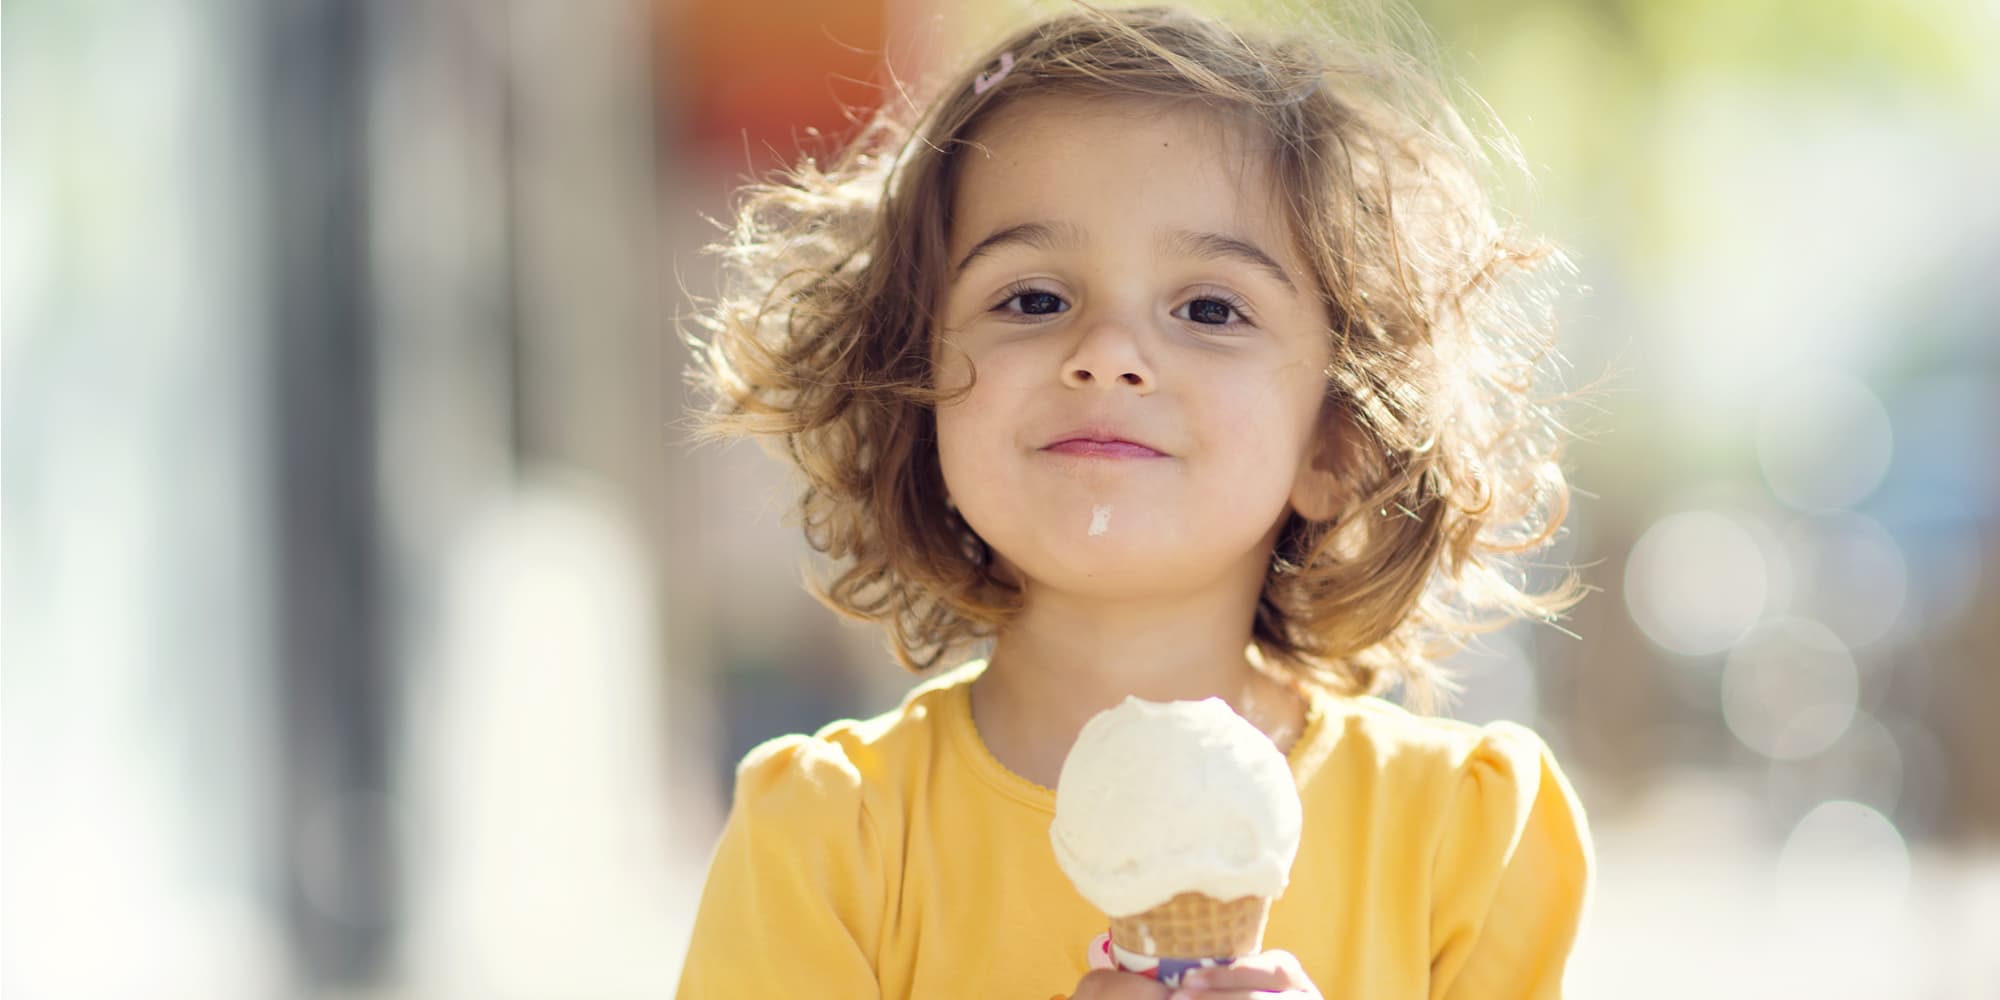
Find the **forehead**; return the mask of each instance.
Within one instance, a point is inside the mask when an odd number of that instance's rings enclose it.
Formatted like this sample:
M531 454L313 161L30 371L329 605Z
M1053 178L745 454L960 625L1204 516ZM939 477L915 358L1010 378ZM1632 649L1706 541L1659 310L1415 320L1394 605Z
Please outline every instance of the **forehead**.
M951 244L961 248L995 225L1013 224L1027 217L1058 217L1086 228L1148 228L1239 233L1260 238L1273 252L1289 253L1291 249L1265 143L1247 123L1191 103L1124 97L1034 96L1008 104L974 130L959 153L958 176L953 195Z

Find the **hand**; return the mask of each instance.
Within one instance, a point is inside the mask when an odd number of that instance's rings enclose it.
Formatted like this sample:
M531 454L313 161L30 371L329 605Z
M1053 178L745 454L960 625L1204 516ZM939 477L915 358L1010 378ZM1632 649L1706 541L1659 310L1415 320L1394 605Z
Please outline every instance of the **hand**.
M1169 991L1157 981L1132 973L1102 969L1089 972L1081 979L1069 1000L1166 1000Z
M1173 1000L1268 1000L1323 1000L1322 996L1309 979L1296 957L1287 951L1273 950L1238 960L1228 965L1195 970L1183 978L1180 988L1172 994Z

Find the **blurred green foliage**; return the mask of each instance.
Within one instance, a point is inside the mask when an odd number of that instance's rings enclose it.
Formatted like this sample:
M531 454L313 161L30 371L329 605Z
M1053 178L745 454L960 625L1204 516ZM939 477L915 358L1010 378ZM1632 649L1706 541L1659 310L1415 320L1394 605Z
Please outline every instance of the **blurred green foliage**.
M1645 244L1672 239L1690 201L1675 155L1661 144L1689 138L1669 120L1687 94L1796 94L1798 106L1822 111L1843 106L1906 108L1913 114L1960 116L1966 132L2000 132L2000 79L1990 57L2000 39L2000 10L1962 0L1485 0L1415 0L1412 6L1434 32L1447 72L1460 76L1518 139L1541 188L1552 193L1538 202L1569 220L1623 215L1619 204L1636 202L1640 225L1620 236L1642 252L1664 248Z

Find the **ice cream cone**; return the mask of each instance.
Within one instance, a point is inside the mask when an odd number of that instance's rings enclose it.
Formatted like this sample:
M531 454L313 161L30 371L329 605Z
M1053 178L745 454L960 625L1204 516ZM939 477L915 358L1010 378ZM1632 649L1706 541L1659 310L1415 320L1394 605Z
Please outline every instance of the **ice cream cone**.
M1302 834L1302 809L1289 761L1262 732L1218 698L1160 703L1130 697L1087 721L1065 761L1057 786L1057 809L1049 831L1056 860L1082 896L1111 918L1109 933L1091 942L1086 957L1174 987L1189 970L1228 963L1260 952L1271 902L1284 892Z
M1268 897L1248 896L1224 902L1192 892L1181 894L1156 907L1132 916L1111 919L1111 942L1127 951L1159 958L1196 959L1232 959L1259 953L1271 903Z

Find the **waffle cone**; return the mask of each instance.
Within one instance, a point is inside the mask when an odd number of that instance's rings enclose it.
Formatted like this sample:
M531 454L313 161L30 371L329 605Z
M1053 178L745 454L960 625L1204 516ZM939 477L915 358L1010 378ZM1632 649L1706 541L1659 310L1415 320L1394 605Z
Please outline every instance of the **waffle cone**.
M1122 949L1159 958L1237 958L1260 952L1271 900L1265 897L1249 896L1224 902L1196 893L1183 893L1152 909L1128 917L1111 918L1111 940Z

